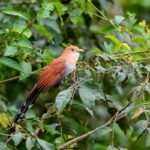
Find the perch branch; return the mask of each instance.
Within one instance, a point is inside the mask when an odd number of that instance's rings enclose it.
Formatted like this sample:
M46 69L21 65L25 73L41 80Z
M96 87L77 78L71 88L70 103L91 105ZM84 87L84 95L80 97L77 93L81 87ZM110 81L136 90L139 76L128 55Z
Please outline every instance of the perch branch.
M98 130L107 126L109 126L113 124L115 122L119 120L125 116L124 112L123 111L133 102L129 102L125 107L120 110L109 120L103 125L96 128L95 129L88 132L69 141L65 143L64 144L59 146L57 149L58 150L62 150L66 149L66 148L74 143L76 143L86 138Z

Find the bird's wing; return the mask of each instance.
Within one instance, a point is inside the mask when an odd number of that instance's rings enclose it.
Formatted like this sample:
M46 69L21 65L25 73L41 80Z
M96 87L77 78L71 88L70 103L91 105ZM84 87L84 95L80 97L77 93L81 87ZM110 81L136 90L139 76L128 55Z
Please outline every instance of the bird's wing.
M66 60L62 58L58 58L56 59L50 64L46 67L40 75L37 83L37 86L43 89L43 91L45 91L52 87L53 87L63 78L64 78L66 70L65 60L66 62Z

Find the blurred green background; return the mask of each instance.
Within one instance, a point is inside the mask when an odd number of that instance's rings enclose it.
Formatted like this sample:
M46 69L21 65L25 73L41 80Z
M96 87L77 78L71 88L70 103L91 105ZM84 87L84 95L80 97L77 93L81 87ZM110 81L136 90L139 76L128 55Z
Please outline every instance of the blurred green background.
M43 149L48 150L57 148L68 141L76 137L86 133L107 122L114 114L118 114L123 111L123 115L119 121L115 120L108 126L98 130L86 138L68 147L68 149L83 150L122 150L127 149L146 150L150 149L150 128L149 115L150 109L149 105L150 95L150 85L149 81L150 65L149 49L150 45L150 14L150 0L56 0L1 0L0 3L0 137L0 149L16 149L20 150L29 149ZM10 127L12 119L34 85L42 68L48 64L56 57L60 55L63 50L69 44L76 45L84 49L85 53L81 55L80 60L77 66L77 71L69 76L63 85L58 89L52 89L45 93L41 94L36 103L27 113L25 118L18 129L12 140L6 143L7 132ZM49 107L51 109L48 118L41 122L42 114L46 112ZM35 134L38 128L40 130L37 137ZM61 98L57 95L61 94Z

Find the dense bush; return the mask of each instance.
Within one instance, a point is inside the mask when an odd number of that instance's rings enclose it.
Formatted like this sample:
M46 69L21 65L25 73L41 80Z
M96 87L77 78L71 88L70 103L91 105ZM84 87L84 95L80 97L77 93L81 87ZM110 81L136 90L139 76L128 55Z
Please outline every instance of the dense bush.
M59 0L19 0L0 1L0 80L1 87L0 90L0 150L17 149L21 150L42 149L46 150L55 149L74 149L105 150L130 149L145 150L150 148L150 118L149 114L150 110L150 84L149 80L150 76L150 59L149 55L150 39L150 26L146 23L150 21L148 8L150 7L150 3L148 0L138 1L130 0L130 2L123 0ZM77 45L85 50L78 63L77 70L66 79L64 84L58 89L53 89L43 94L41 94L36 103L27 113L21 124L17 126L17 132L13 135L11 140L6 141L11 122L17 111L21 103L23 102L36 81L39 74L43 67L50 63L54 58L60 55L62 51L68 44Z

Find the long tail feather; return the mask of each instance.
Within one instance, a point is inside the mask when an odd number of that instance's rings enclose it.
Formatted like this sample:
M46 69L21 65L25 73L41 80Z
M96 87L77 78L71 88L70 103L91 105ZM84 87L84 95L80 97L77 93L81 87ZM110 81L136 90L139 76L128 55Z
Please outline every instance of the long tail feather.
M15 133L16 128L16 124L20 123L29 107L31 107L34 103L39 95L42 91L41 88L39 88L35 85L31 92L29 94L25 101L22 105L15 117L12 123L12 127L10 129L8 133L10 136L14 131Z

